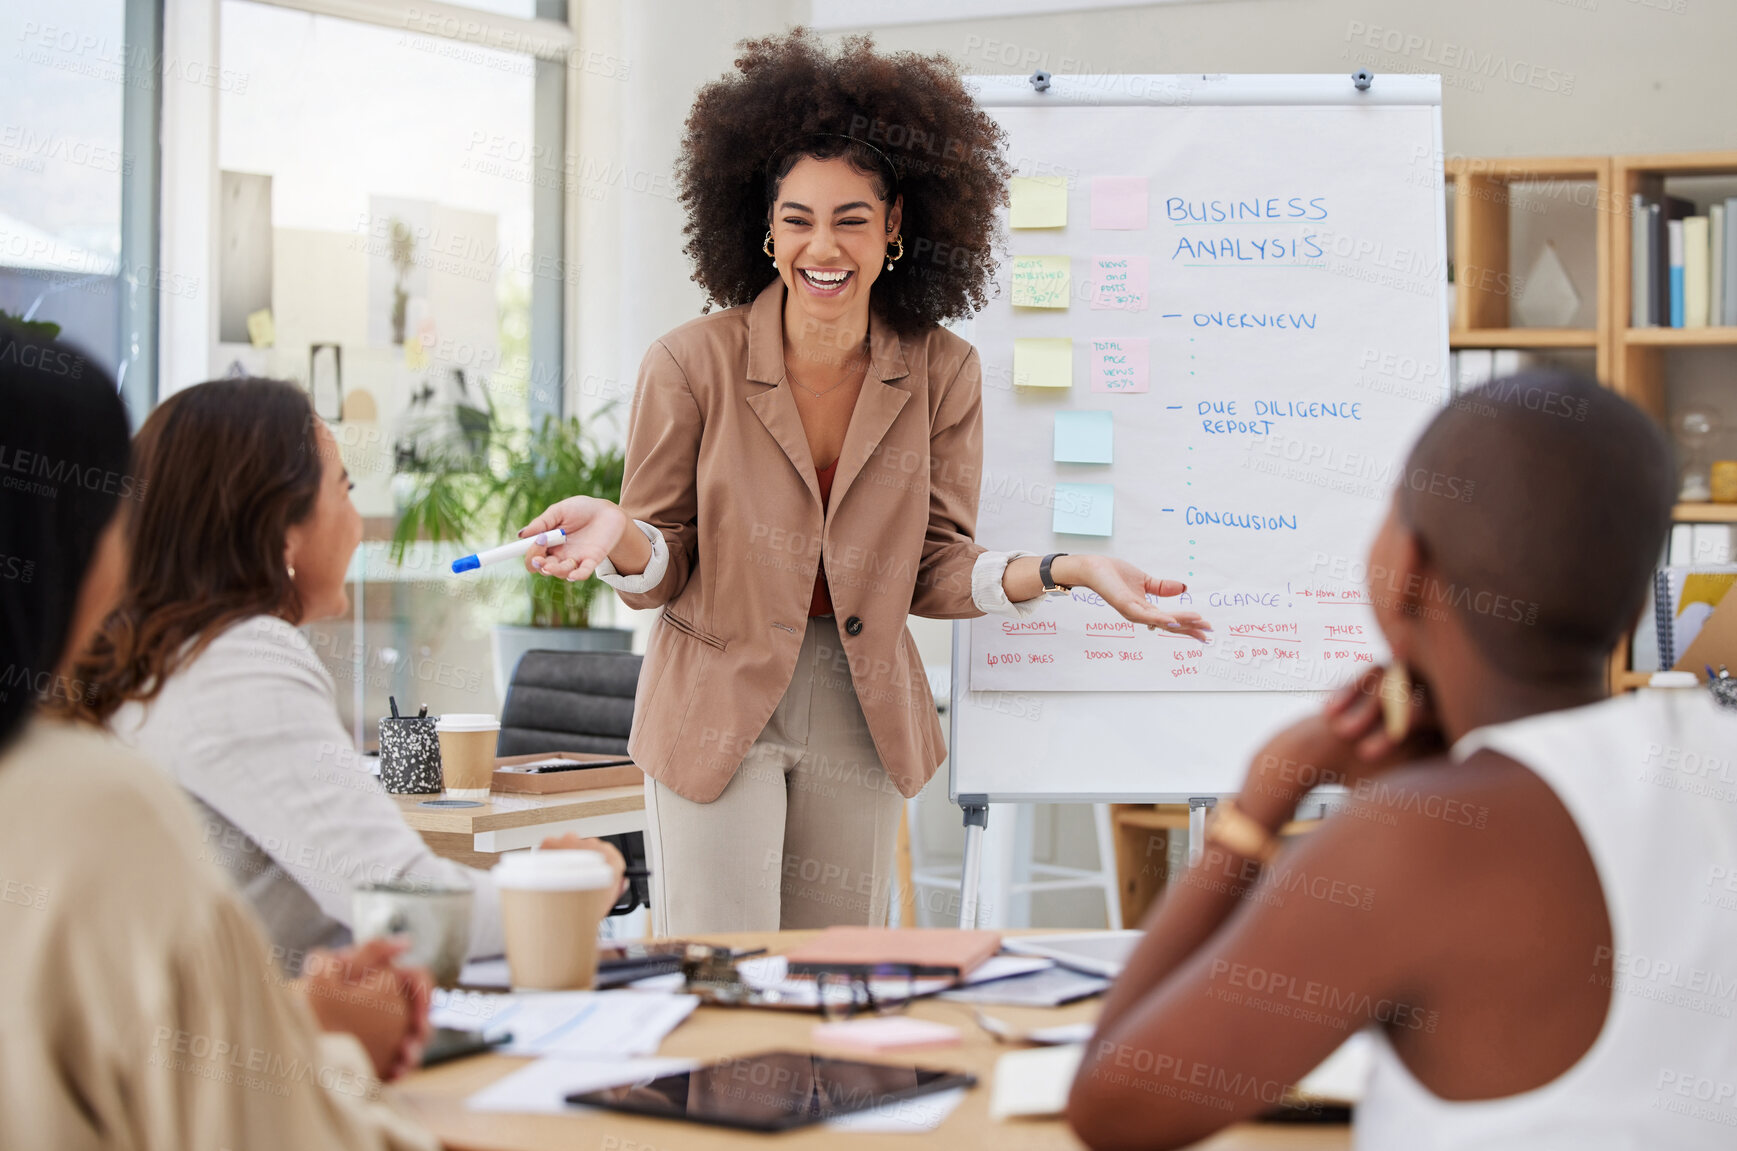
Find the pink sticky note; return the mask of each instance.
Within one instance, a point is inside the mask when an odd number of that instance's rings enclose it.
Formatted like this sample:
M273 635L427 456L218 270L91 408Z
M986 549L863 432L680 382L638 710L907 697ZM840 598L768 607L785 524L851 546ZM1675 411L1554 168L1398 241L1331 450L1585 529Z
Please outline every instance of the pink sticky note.
M1148 183L1145 177L1123 176L1103 176L1092 178L1090 204L1091 228L1102 230L1142 230L1148 227Z
M1146 309L1149 280L1149 258L1137 255L1095 256L1088 263L1088 274L1091 288L1090 305L1091 310L1111 310L1138 311Z
M1088 357L1090 368L1090 390L1095 393L1146 393L1149 389L1149 340L1143 337L1088 340Z
M902 1016L859 1018L843 1022L816 1024L811 1031L813 1042L823 1045L870 1051L940 1047L958 1045L961 1039L959 1029L945 1024Z

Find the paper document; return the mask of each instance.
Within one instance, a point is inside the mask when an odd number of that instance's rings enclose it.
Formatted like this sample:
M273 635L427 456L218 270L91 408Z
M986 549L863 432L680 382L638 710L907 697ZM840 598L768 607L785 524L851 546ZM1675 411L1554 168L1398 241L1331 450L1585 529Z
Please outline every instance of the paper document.
M1099 994L1108 989L1111 982L1108 978L1074 971L1057 966L1022 976L943 992L940 998L964 1003L1043 1007L1054 1007Z
M834 1118L824 1125L836 1131L915 1134L936 1130L956 1108L964 1098L967 1088L959 1088L897 1101L879 1107Z
M597 1060L546 1056L498 1080L468 1098L466 1105L470 1110L505 1112L556 1113L578 1109L564 1102L568 1094L584 1091L595 1091L642 1082L691 1069L698 1065L696 1061L670 1058Z
M1013 1117L1030 1117L1058 1115L1065 1111L1069 1092L1084 1051L1083 1045L1041 1048L1004 1054L996 1063L989 1113L991 1118L998 1121Z
M653 1055L664 1038L692 1012L699 1002L696 996L620 990L600 991L493 993L436 990L431 1018L434 1025L464 1030L480 1030L492 1035L510 1031L514 1039L499 1050L504 1054L615 1057Z
M510 988L510 978L507 960L504 956L492 959L470 960L464 965L458 979L460 985L467 988L497 988L505 990Z

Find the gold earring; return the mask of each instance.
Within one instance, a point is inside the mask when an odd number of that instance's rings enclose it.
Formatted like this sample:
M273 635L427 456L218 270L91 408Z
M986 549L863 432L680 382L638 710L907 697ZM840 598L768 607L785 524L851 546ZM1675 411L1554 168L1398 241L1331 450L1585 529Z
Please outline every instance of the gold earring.
M1385 733L1391 742L1398 743L1404 739L1410 727L1413 684L1407 668L1402 661L1395 659L1385 670L1381 680L1379 690Z
M904 252L904 246L902 240L902 235L895 235L890 242L890 245L897 245L897 250L896 254L889 254L887 258L886 267L886 271L890 272L894 269L894 265L896 261L903 258Z
M771 259L776 265L776 257L772 247L773 240L772 233L768 228L762 247L763 253Z

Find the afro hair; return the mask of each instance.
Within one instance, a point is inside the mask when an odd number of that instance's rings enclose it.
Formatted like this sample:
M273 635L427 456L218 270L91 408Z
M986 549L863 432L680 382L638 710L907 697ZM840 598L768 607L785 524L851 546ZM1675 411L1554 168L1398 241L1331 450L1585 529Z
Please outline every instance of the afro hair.
M985 305L995 274L996 208L1006 202L1009 175L1003 130L971 99L957 65L944 56L876 52L869 36L847 36L831 51L810 31L798 28L784 35L743 41L733 72L700 88L688 119L676 176L687 214L685 250L711 307L750 303L772 278L761 247L778 182L801 157L844 158L875 179L883 200L902 194L904 257L874 282L870 306L895 330L905 334L970 315Z

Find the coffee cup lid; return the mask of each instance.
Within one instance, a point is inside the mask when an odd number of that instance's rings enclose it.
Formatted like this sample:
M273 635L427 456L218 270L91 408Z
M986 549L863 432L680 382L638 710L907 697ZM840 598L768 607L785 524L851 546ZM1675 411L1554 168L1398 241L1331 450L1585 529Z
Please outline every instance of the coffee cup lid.
M498 887L511 889L552 890L581 890L605 887L614 881L614 872L600 852L581 849L553 849L511 852L502 856L500 862L490 871Z
M437 724L437 731L465 732L498 730L500 726L499 717L488 713L447 713L439 717Z

